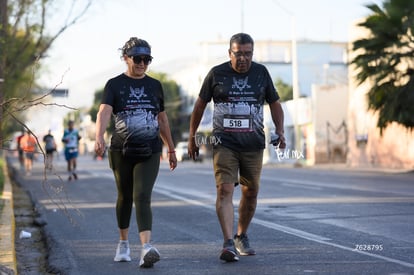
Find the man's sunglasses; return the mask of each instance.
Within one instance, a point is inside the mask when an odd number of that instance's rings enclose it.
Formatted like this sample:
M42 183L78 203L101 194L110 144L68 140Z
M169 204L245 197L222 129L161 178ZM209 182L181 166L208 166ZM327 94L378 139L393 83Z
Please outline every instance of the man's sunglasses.
M130 56L131 59L133 59L133 61L135 64L139 64L143 61L145 65L147 65L152 62L152 57L150 56Z

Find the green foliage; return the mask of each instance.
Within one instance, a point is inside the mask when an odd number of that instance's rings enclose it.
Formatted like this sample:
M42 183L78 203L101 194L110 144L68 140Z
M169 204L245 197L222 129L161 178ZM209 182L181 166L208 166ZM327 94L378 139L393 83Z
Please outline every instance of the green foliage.
M96 91L95 91L93 103L92 107L89 110L89 115L91 116L91 120L94 122L96 122L97 116L97 112L98 114L100 104L102 99L103 93L104 92L103 88Z
M36 46L32 36L21 33L17 33L14 37L6 40L4 49L2 50L6 57L5 70L4 68L3 99L3 120L1 126L5 134L10 134L15 131L20 129L23 127L16 122L16 117L18 121L24 121L24 112L27 107L27 103L31 98L31 90L35 87L36 71L36 56L35 58Z
M167 113L172 134L173 140L178 141L180 140L182 132L186 130L188 124L182 123L181 118L181 107L182 103L180 95L180 88L178 84L173 80L169 79L168 75L164 73L158 72L152 72L148 74L159 80L163 86L164 94L164 98L165 112Z
M274 84L280 97L280 101L285 101L292 100L293 98L293 87L290 85L282 81L282 80L283 79L277 78L275 83Z
M369 37L355 41L353 44L353 50L360 54L355 57L351 63L355 65L358 71L357 78L360 84L366 81L373 84L368 93L368 108L379 112L379 117L377 125L382 132L391 122L396 122L411 130L414 128L414 19L414 2L402 0L385 0L382 9L377 5L373 4L367 6L373 13L365 19L366 20L358 25L365 28L370 32Z
M96 122L97 116L98 110L99 112L99 107L101 102L104 90L102 89L97 90L94 95L94 98L93 103L91 107L88 112L91 117L92 122ZM107 129L108 134L111 135L112 135L114 128L114 123L113 119L111 119Z
M63 126L66 128L68 125L69 121L73 121L74 123L75 128L79 126L76 125L79 125L81 123L82 119L82 115L83 113L81 109L77 109L75 110L70 112L66 114L63 120Z
M17 130L21 130L25 122L25 111L35 105L43 103L38 100L35 102L31 101L33 97L32 92L38 88L36 82L40 73L40 60L45 57L52 44L63 32L76 23L79 18L83 16L91 4L90 0L81 2L74 0L65 2L70 8L63 13L57 13L55 8L61 8L61 2L54 0L21 0L19 1L3 1L2 4L8 4L7 9L2 6L0 9L7 10L4 17L5 21L0 22L0 62L0 70L1 74L0 77L4 79L0 92L0 104L2 108L2 114L0 122L0 128L1 132L5 137ZM56 13L63 22L54 35L47 35L47 23Z

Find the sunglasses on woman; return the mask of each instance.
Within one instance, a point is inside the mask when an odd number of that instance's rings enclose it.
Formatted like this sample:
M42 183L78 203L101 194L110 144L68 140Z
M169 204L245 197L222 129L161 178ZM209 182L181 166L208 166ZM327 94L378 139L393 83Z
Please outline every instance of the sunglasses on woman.
M130 56L130 57L133 61L136 64L140 64L143 60L144 64L144 65L148 65L152 60L152 57L150 56L140 56L136 55L138 56Z

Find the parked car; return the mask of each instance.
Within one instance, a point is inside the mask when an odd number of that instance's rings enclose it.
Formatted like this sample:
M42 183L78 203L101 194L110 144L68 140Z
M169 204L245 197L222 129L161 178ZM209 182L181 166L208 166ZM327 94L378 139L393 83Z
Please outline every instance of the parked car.
M191 160L188 154L188 143L185 141L184 141L177 143L177 144L175 148L177 160L181 162L187 160ZM196 159L195 161L197 161L202 162L203 160L204 155L202 154L202 150L200 149L199 155Z

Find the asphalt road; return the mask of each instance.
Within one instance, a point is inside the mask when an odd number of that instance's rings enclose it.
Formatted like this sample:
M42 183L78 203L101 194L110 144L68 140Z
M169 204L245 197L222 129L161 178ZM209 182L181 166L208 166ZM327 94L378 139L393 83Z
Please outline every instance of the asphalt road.
M49 265L63 274L135 274L139 273L162 274L372 274L414 274L414 173L399 174L342 169L292 168L268 166L263 169L261 187L256 215L249 229L250 244L258 251L256 256L241 257L238 263L223 263L218 258L222 243L221 234L215 211L215 189L211 163L208 159L202 163L183 162L172 172L168 170L166 163L162 163L159 176L153 194L153 243L161 252L161 261L152 269L140 269L138 265L140 249L135 218L131 218L130 240L132 261L128 263L117 263L113 261L118 238L118 234L114 209L116 193L113 177L106 161L95 161L90 157L80 157L79 162L79 181L66 181L65 164L62 159L57 161L53 172L42 171L41 162L35 163L35 170L31 176L19 175L21 187L28 190L42 219L47 223L44 228L48 241ZM240 189L236 189L234 200L236 214Z

